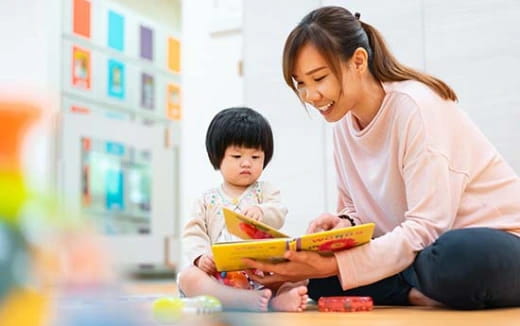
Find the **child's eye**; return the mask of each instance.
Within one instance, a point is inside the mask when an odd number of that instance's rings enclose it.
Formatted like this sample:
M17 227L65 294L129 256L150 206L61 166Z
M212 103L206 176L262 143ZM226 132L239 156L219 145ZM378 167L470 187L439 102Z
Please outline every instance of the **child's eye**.
M238 159L242 156L240 155L231 155L233 158Z
M257 155L253 155L252 158L254 159L258 159L261 157Z

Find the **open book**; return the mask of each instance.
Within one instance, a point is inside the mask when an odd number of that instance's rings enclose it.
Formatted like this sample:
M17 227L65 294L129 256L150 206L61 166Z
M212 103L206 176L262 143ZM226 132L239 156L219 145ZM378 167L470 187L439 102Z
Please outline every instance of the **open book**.
M324 254L330 254L335 251L343 250L369 242L372 237L375 225L371 223L350 227L308 234L293 238L286 235L266 224L259 222L223 207L224 218L229 232L246 241L226 242L212 244L213 257L218 271L227 271L242 270L247 268L242 262L242 258L248 258L273 262L284 261L283 255L287 250L304 251L314 251Z

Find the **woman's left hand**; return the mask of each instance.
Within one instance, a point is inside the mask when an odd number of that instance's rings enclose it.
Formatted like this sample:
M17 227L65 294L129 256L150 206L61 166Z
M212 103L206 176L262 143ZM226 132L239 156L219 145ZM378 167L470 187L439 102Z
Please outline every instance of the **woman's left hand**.
M248 275L255 281L264 285L269 285L288 281L295 282L311 278L323 278L333 276L338 274L338 268L335 256L322 256L315 252L304 251L300 252L288 251L283 256L290 261L279 263L269 263L257 261L250 259L242 259L250 268L262 270L266 275L261 276L251 273Z

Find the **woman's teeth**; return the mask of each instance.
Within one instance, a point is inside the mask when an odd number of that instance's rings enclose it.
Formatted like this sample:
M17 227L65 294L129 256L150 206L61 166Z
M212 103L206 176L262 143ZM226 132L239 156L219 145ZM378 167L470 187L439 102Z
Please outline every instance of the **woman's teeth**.
M318 110L323 112L328 110L334 103L335 102L332 102L328 104L317 108Z

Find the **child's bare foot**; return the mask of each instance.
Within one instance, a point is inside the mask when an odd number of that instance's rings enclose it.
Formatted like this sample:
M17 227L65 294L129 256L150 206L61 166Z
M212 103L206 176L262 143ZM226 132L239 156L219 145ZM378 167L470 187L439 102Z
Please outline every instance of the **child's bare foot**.
M299 286L280 293L276 296L271 299L270 304L271 308L276 311L299 312L305 310L308 301L307 288L306 286Z
M254 291L252 290L237 290L229 301L224 299L223 302L224 308L252 311L264 312L268 311L269 304L272 294L271 290L266 289Z
M426 296L421 292L415 288L412 288L409 293L408 298L411 305L422 306L436 307L440 307L444 306L441 303L434 300Z

